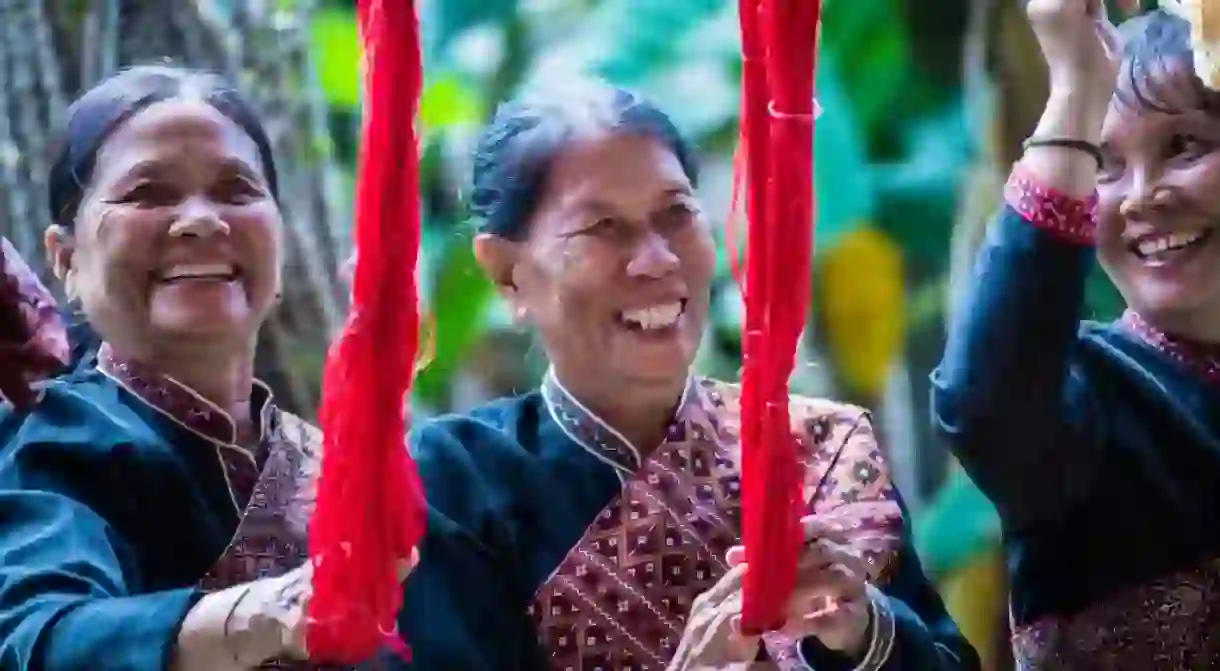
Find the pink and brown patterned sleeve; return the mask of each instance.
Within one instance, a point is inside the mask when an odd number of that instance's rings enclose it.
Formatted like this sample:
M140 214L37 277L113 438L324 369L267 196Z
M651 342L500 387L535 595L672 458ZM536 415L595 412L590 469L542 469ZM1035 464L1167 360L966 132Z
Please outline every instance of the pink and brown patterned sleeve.
M858 407L814 401L793 404L794 422L802 422L805 450L806 488L805 495L811 513L839 522L874 571L870 579L876 583L883 582L901 543L903 524L902 513L884 454L878 444L869 413Z

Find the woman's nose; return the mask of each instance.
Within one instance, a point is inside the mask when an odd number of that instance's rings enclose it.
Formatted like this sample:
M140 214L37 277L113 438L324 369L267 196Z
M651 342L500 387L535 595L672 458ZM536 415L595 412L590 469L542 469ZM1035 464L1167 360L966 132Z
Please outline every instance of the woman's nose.
M1132 187L1120 203L1119 212L1122 217L1130 221L1145 221L1155 212L1163 209L1172 203L1174 198L1174 189L1157 181L1137 174L1132 183Z
M200 202L201 199L192 199L183 203L174 222L170 226L169 232L172 237L209 237L216 234L229 235L230 227L208 203Z
M670 247L669 242L665 237L655 233L650 233L635 248L635 252L627 268L628 274L632 276L659 278L676 271L680 264L680 260Z

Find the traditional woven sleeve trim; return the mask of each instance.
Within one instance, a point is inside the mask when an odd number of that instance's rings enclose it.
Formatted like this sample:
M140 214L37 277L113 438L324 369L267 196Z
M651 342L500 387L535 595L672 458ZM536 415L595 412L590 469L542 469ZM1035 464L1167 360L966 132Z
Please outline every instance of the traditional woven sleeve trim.
M1045 230L1066 241L1081 245L1092 245L1095 241L1097 198L1096 191L1084 200L1070 196L1060 191L1043 186L1034 176L1017 164L1013 169L1004 189L1005 201L1025 220L1037 228Z

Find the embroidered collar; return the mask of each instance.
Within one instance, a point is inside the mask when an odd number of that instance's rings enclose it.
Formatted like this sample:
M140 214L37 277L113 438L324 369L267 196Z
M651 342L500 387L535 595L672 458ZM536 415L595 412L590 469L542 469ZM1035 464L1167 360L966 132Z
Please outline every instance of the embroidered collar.
M1143 341L1167 355L1193 369L1212 381L1220 381L1220 345L1199 343L1186 340L1169 335L1153 327L1132 310L1127 310L1122 316L1120 323Z
M245 454L250 453L237 445L237 425L230 415L186 385L143 364L125 359L113 351L108 344L103 343L97 354L97 369L141 401L172 421L208 441L221 447L238 449ZM260 444L269 435L276 410L271 389L261 381L255 379L251 399L253 412L256 408L259 417L258 438Z
M559 381L552 368L545 375L541 385L542 396L550 414L568 436L599 459L611 465L623 475L632 473L642 466L643 461L640 449L613 427L594 413L573 396ZM690 376L676 408L674 417L667 429L664 443L686 440L693 413L702 408L697 378Z

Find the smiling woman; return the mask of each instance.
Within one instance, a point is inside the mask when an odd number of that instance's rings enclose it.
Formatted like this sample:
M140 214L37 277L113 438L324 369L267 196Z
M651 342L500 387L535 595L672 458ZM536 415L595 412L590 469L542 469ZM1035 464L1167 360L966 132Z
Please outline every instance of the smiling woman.
M695 376L691 369L706 323L714 260L712 229L695 193L698 173L692 152L664 112L629 92L594 84L504 104L486 130L476 153L471 204L481 223L474 252L519 323L535 328L553 365L537 390L459 415L416 424L411 442L433 511L418 570L407 582L400 626L413 648L412 668L481 671L619 668L678 671L723 668L759 658L766 668L974 670L978 660L946 614L910 547L899 502L865 410L824 400L792 397L793 431L804 450L808 540L799 588L789 604L789 626L759 642L733 634L744 564L740 550L740 390L737 385Z
M83 365L41 384L35 402L0 410L0 654L6 669L180 670L273 668L311 668L303 644L303 610L310 594L304 528L311 506L306 487L317 466L321 439L314 427L277 409L269 389L251 376L258 330L275 304L280 282L281 228L276 172L265 130L235 89L213 75L160 67L142 67L122 72L96 86L73 105L61 151L50 174L48 255L57 277L102 340L95 365Z
M1086 0L1031 0L1028 10L1052 74L1052 90L1037 131L1008 181L1006 201L977 260L970 289L954 317L944 357L932 380L935 420L972 479L995 504L1003 522L1011 584L1011 610L1018 667L1035 671L1094 668L1141 671L1216 668L1220 661L1215 632L1220 622L1220 534L1214 521L1220 455L1220 240L1214 233L1220 221L1220 93L1207 88L1192 69L1191 26L1159 9L1123 25L1118 35L1104 21L1097 3ZM1086 277L1096 257L1122 294L1129 311L1116 323L1081 322ZM1111 57L1118 42L1126 45L1120 60Z
M114 344L119 340L125 357L166 361L177 367L197 369L166 371L186 381L197 378L227 352L249 347L274 302L279 282L281 220L271 191L275 174L255 139L223 111L206 101L206 90L192 96L188 89L183 95L148 101L127 119L109 120L115 127L87 166L60 164L72 174L55 176L76 179L81 168L90 169L91 182L83 192L52 190L52 211L60 215L45 237L52 262L69 295L78 299L93 325ZM228 383L210 372L202 377ZM233 389L211 391L232 396ZM202 79L186 86L210 84Z

